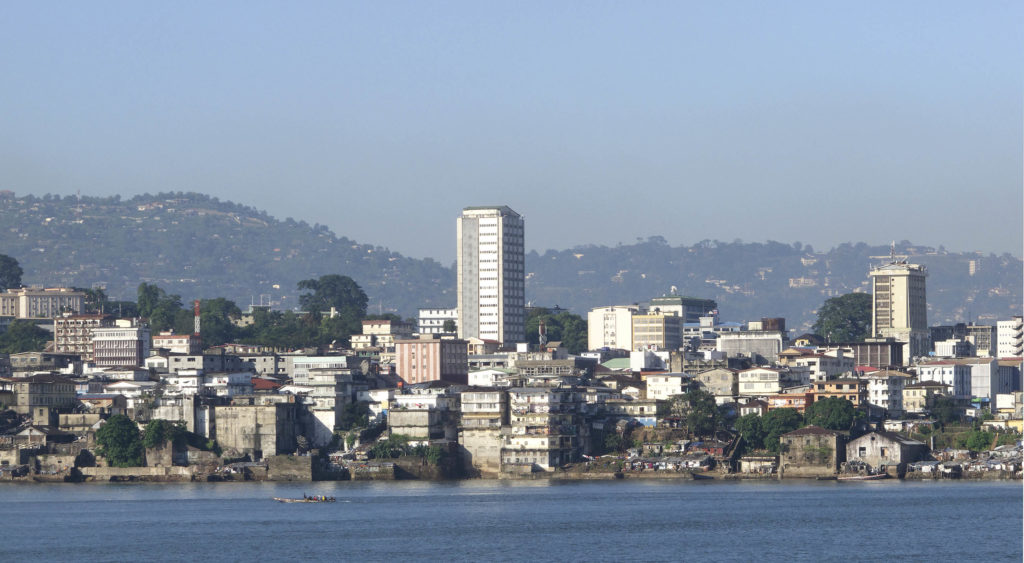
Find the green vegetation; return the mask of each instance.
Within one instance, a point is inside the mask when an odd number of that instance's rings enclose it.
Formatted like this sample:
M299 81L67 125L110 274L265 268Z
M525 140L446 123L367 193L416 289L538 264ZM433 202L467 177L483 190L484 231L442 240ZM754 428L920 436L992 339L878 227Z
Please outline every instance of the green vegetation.
M269 293L286 310L298 305L298 281L341 272L356 281L369 297L369 308L410 315L419 307L450 307L454 304L455 268L430 259L418 260L338 235L323 226L288 218L277 219L263 211L196 193L172 192L126 198L0 195L0 249L16 258L36 283L53 283L44 272L61 272L67 284L83 288L103 284L110 301L105 311L116 312L118 300L134 299L137 286L144 279L186 299L222 296L248 305L252 296ZM612 246L588 245L526 254L526 270L532 274L526 291L534 302L555 304L580 313L601 304L625 304L659 295L675 284L681 294L717 299L725 319L760 318L767 310L785 318L791 328L814 322L814 311L822 306L820 285L827 276L830 288L849 293L860 286L872 255L889 255L888 245L844 244L822 251L800 243L704 240L689 246L672 246L659 236ZM983 256L986 266L970 276L966 263L979 257L975 254L949 251L897 242L897 253L927 254L927 266L936 278L942 278L945 292L929 292L929 318L952 318L967 307L976 315L1000 315L1022 301L1021 260L1008 254ZM803 277L818 282L818 287L790 288L789 279ZM750 293L729 293L723 288L734 283L743 283ZM771 268L770 275L757 275L760 268ZM727 280L729 284L718 285L709 280ZM372 234L348 233L363 238ZM998 286L1006 291L989 292Z
M817 320L812 327L813 332L831 342L861 342L870 335L872 319L872 295L864 293L850 293L826 300L819 310Z
M996 437L994 433L986 431L976 430L963 434L957 437L957 446L975 452L987 451L992 448Z
M671 414L683 418L688 430L696 437L704 437L713 436L720 423L720 413L713 394L698 388L694 388L681 395L673 397L669 407Z
M0 336L0 353L9 354L43 350L52 337L52 333L27 320L14 320L10 326Z
M4 254L0 254L0 290L20 287L22 283L21 279L23 272L17 260Z
M369 451L371 457L375 459L395 459L404 456L417 456L422 458L432 465L438 465L446 456L444 449L439 446L430 446L418 445L414 447L409 445L410 437L403 435L392 435L387 439L376 443Z
M345 431L355 428L364 428L368 426L370 412L369 403L362 401L350 403L344 406L338 421L338 428Z
M155 448L169 442L176 446L182 446L188 442L187 433L183 423L178 422L174 423L161 419L154 419L147 424L142 440L144 448Z
M799 412L795 409L789 408L783 408L770 411L765 414L762 420L762 429L764 434L763 441L766 449L778 453L780 446L779 440L782 435L797 429L803 426L803 418Z
M736 421L735 426L736 431L741 435L746 445L747 449L758 450L765 448L764 439L766 434L764 430L761 416L755 413L751 413L741 417Z
M96 441L99 453L106 458L110 466L117 467L135 467L143 465L143 444L138 427L134 421L124 415L113 415L96 433Z
M863 413L857 410L849 400L837 397L830 397L815 402L806 409L805 416L807 424L819 426L826 429L840 431L847 431L851 429L855 421L864 417Z
M931 412L938 422L943 426L962 421L962 410L958 407L953 399L946 397L937 397L933 405Z
M563 309L551 309L539 307L528 310L525 325L527 342L534 346L539 342L539 322L544 321L548 342L560 341L570 354L578 354L588 349L588 338L587 321L580 316Z

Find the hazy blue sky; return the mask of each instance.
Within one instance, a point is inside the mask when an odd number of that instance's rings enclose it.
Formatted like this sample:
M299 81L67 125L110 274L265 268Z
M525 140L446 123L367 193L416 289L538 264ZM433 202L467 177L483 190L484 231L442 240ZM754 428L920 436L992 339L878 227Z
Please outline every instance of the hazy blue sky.
M673 244L690 244L704 239L801 242L823 248L848 240L878 243L902 239L959 250L1021 254L1024 63L1024 2L642 2L466 2L264 3L248 2L6 2L0 12L0 188L25 193L124 195L172 190L203 192L334 229L336 233L415 256L455 260L455 216L466 205L508 204L526 217L528 249L564 248L581 243L614 244L660 234Z

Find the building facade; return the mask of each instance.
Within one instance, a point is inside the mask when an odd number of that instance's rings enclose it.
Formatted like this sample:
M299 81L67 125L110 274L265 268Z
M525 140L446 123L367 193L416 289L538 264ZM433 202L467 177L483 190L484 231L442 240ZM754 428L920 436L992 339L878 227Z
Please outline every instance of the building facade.
M102 327L93 329L93 340L94 360L97 366L141 366L149 355L151 341L150 328L144 323L132 320L118 320L113 327Z
M928 270L923 266L894 260L890 263L872 270L869 274L873 283L872 306L872 333L875 338L893 338L897 341L904 343L904 358L908 359L927 355L930 349L927 319L926 280Z
M110 315L96 314L88 314L86 315L65 315L54 319L54 352L64 354L77 354L85 361L91 361L93 357L93 329L114 326L114 317Z
M1021 316L1014 316L1011 320L997 321L997 356L1001 358L1014 357L1021 357L1024 353L1024 318Z
M407 383L412 384L434 381L446 381L451 383L466 384L468 379L468 361L467 344L466 340L431 338L424 335L420 339L400 340L395 341L397 374Z
M457 278L458 310L457 333L460 338L474 337L509 344L525 341L525 262L524 221L520 215L506 206L496 207L466 207L457 221Z
M457 329L458 313L457 307L455 308L422 308L418 310L418 323L417 330L419 334L441 334L445 333L444 327L445 321L451 321L455 323Z
M595 350L604 348L628 350L632 348L633 338L633 330L632 319L634 315L639 313L639 306L611 306L595 308L588 312L588 350Z
M55 318L65 313L82 314L85 293L68 288L45 288L35 287L27 288L10 289L0 294L0 316L6 316L24 319Z

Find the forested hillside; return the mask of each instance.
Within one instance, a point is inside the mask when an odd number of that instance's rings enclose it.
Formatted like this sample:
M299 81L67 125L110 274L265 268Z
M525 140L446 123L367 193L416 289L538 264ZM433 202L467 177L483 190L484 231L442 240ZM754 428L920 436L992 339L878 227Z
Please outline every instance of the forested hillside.
M14 256L24 269L24 283L83 287L104 286L110 298L134 299L139 282L151 283L184 299L226 297L244 306L263 295L285 309L298 306L296 283L329 274L347 275L357 281L369 297L369 311L413 316L417 307L454 307L455 271L433 260L418 260L335 234L325 227L289 218L279 220L262 211L199 194L181 192L139 196L131 199L16 195L0 191L0 253ZM527 300L538 305L567 308L582 314L591 307L643 301L669 292L674 285L680 294L716 299L725 320L746 320L769 316L786 316L790 327L798 330L810 326L816 310L828 297L853 291L870 291L867 271L890 252L890 247L848 243L823 252L802 244L703 241L692 246L671 246L658 236L632 244L613 247L589 246L527 254ZM897 252L928 268L929 323L936 324L972 319L986 322L1021 313L1022 263L1018 257L959 253L903 242L897 244ZM372 233L347 233L362 239L372 238Z

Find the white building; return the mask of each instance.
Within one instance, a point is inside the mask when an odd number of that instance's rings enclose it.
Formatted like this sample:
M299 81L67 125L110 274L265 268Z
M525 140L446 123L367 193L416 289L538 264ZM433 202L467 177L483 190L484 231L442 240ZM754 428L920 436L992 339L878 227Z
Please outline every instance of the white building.
M81 314L86 293L67 288L53 288L27 287L23 288L10 289L0 294L0 316L28 319L56 318L66 313L75 314Z
M903 402L903 391L908 379L908 375L900 372L884 370L867 373L863 378L867 380L868 403L885 409L890 417L902 416L904 411Z
M595 350L603 348L630 350L633 342L632 323L632 317L639 312L639 306L611 306L594 308L588 314L588 350Z
M925 356L930 349L929 342L930 336L927 320L926 279L927 271L924 266L898 261L894 258L892 262L871 270L869 274L873 281L872 335L877 338L893 338L897 341L904 343L904 361L909 362L912 358Z
M781 370L769 368L753 368L738 372L738 377L739 395L745 397L753 397L780 393L784 383L784 379Z
M151 338L149 326L136 320L117 320L114 327L93 327L93 353L96 366L141 366L149 355Z
M457 325L458 315L458 308L420 308L418 314L418 334L445 334L444 325L446 321L451 321Z
M691 378L688 374L682 373L663 373L665 374L648 375L646 379L647 389L647 399L663 400L685 393L689 382Z
M939 361L920 364L915 367L917 372L919 381L935 381L949 386L953 397L960 399L970 397L972 387L970 367L953 361Z
M1011 320L997 321L997 356L1001 358L1012 357L1021 357L1024 353L1024 319L1020 316L1014 316Z
M506 206L496 207L466 207L457 221L457 274L458 312L457 329L459 338L466 339L471 337L498 341L506 345L525 341L525 262L524 221L520 215Z
M353 373L361 371L358 358L341 355L334 355L330 356L297 356L292 359L292 380L295 385L305 386L310 384L311 380L311 371L324 369L339 370L347 370Z

